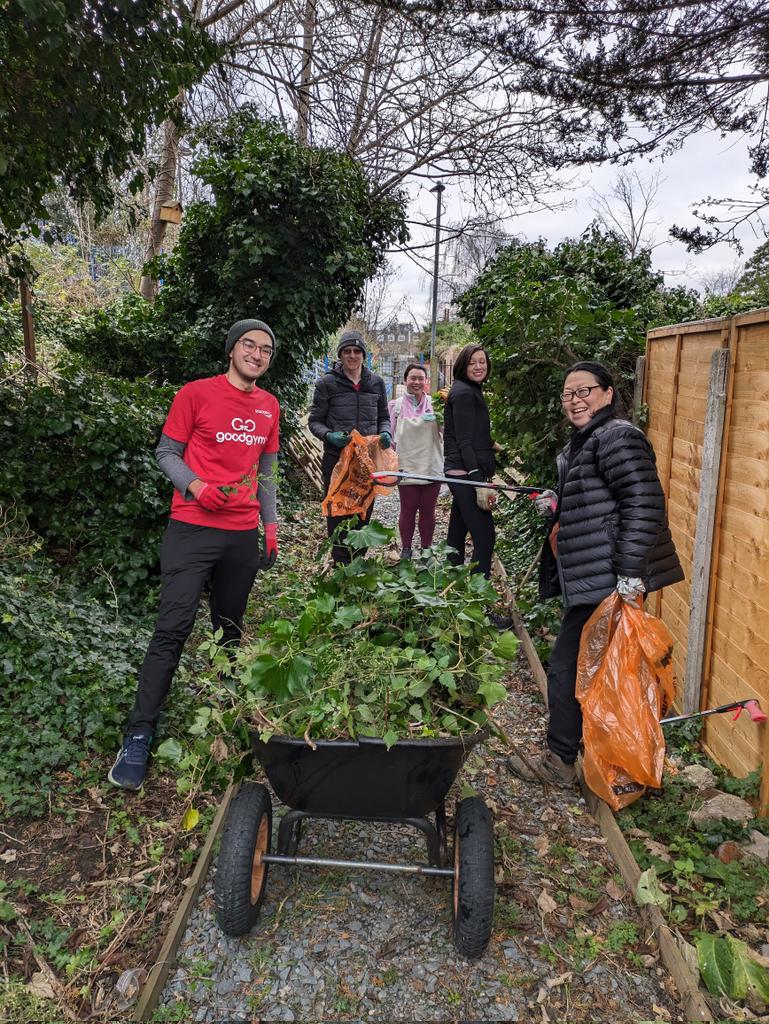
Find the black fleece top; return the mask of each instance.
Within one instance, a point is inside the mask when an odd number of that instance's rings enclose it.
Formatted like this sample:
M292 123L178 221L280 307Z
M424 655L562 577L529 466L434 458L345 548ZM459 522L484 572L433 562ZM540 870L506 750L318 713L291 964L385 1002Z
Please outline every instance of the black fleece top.
M446 472L450 470L479 471L481 478L489 480L494 474L496 465L490 429L490 421L488 409L480 384L455 379L449 394L444 411L444 468Z

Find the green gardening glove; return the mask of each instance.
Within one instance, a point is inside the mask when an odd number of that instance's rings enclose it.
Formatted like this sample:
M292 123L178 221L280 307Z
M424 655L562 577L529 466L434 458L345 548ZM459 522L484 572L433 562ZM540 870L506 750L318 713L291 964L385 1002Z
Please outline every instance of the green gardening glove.
M331 431L326 434L325 439L332 445L342 450L350 441L350 434L344 431Z

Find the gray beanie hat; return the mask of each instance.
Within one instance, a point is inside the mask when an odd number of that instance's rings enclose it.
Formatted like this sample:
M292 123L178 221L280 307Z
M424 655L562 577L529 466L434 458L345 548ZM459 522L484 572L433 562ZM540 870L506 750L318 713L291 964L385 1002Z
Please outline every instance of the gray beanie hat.
M354 347L358 348L366 355L367 351L362 334L356 330L349 330L342 333L337 348L337 357L341 354L342 349L348 347Z
M263 321L256 319L244 319L236 322L231 326L226 337L225 348L225 357L228 358L235 344L243 335L249 331L258 330L266 332L272 339L274 352L273 355L277 352L278 345L274 334L271 328Z

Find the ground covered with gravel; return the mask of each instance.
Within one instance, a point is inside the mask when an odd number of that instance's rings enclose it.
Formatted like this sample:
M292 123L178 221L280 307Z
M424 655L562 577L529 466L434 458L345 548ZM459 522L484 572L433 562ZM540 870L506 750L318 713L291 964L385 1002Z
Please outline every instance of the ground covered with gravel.
M472 751L447 800L450 837L457 800L475 791L488 803L494 818L497 891L493 935L482 958L466 962L451 944L450 880L318 867L271 867L261 916L254 930L243 938L227 938L216 925L213 896L215 861L188 926L154 1020L159 1021L472 1021L597 1022L685 1021L651 935L647 936L636 908L578 791L546 790L514 779L504 767L505 743L493 738ZM356 822L305 821L298 855L345 859L409 862L426 862L424 839L407 827ZM544 706L522 656L508 678L509 698L499 723L525 751L536 751L544 732ZM378 503L377 519L397 516L397 498ZM285 810L273 799L276 817Z

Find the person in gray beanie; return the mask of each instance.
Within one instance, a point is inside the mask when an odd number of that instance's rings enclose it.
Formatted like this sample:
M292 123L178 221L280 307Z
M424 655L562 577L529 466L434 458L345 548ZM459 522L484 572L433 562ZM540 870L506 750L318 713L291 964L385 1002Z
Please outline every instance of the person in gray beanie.
M271 328L263 321L256 319L243 319L234 323L227 333L225 344L225 357L229 360L230 356L235 345L239 339L249 332L262 332L267 334L271 340L272 346L272 353L271 357L272 359L277 351L277 341Z
M386 389L382 378L363 365L367 352L362 334L356 330L349 330L342 333L337 346L338 359L333 368L316 382L309 417L309 427L312 433L323 441L322 471L325 497L328 492L333 470L350 438L350 432L355 428L364 436L378 434L381 446L386 449L391 445L390 422ZM351 562L352 554L340 535L331 552L334 564ZM347 521L350 517L327 516L327 525L329 538L341 523ZM358 517L360 526L368 523L373 512L373 502L364 518Z
M158 465L174 486L170 517L160 548L161 588L159 615L140 671L135 699L122 746L108 776L110 783L134 791L142 786L158 721L185 643L193 627L204 585L208 582L213 632L221 631L221 645L231 650L239 643L246 604L258 570L271 568L278 556L276 478L280 410L276 398L256 383L268 369L277 347L274 331L262 320L248 319L235 322L226 335L225 352L229 364L224 374L187 383L175 396L156 451ZM259 532L264 526L264 544Z

